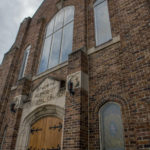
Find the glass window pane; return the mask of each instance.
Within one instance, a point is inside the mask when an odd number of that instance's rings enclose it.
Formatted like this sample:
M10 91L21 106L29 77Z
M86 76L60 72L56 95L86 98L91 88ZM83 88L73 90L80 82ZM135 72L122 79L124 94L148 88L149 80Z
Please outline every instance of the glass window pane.
M103 149L108 150L122 150L126 149L124 147L123 130L122 120L120 106L118 104L112 103L106 103L102 108L100 112L101 122L102 145Z
M66 24L73 20L74 18L74 7L72 5L71 7L67 7L65 10L65 17L64 24Z
M54 31L58 30L59 29L63 26L64 12L63 8L56 16L55 24Z
M51 43L52 36L51 36L47 38L46 38L44 42L43 52L42 55L39 69L39 73L42 72L44 72L47 68L49 59L49 55Z
M27 58L27 54L26 51L25 51L22 63L20 71L19 78L20 80L22 78L24 73L25 63Z
M56 19L52 19L52 21L48 24L46 33L46 37L53 33L54 21Z
M72 51L72 47L73 33L73 22L71 22L71 23L64 27L63 34L62 48L61 55L61 60L59 61L63 62L67 60L68 58L68 53L69 55Z
M112 38L111 31L110 23L109 18L108 8L107 5L107 1L104 1L104 2L98 5L94 8L95 16L95 27L96 41L96 45L99 45L104 43L108 41Z
M62 29L60 30L58 30L53 36L52 48L50 56L49 68L51 68L55 66L59 63L60 48L61 43Z
M105 1L106 0L98 0L94 3L94 7L95 6Z
M19 75L19 79L23 78L24 76L24 74L27 62L30 49L29 48L32 46L28 47L27 48L26 50L25 50L22 63Z
M25 49L30 50L31 49L31 45L30 45Z

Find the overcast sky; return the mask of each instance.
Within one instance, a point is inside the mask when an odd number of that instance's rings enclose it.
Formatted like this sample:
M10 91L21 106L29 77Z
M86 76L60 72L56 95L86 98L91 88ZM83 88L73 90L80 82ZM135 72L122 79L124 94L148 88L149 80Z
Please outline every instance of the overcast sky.
M23 20L24 18L30 16L31 18L40 5L44 0L0 0L0 64L1 64L4 54L5 53L10 49L15 40L20 24Z

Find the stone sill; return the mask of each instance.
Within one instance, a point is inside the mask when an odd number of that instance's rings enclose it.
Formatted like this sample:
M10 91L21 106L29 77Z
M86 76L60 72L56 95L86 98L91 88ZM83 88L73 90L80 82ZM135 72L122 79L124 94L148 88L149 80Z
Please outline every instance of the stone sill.
M44 72L32 77L32 81L34 81L50 73L62 68L68 65L68 61L63 63L62 63L58 65L57 66L47 70L47 71Z
M110 42L109 40L106 44L105 42L104 44L97 47L94 47L88 50L87 53L89 55L90 55L101 50L103 50L103 49L113 45L114 44L118 43L119 41L120 43L120 36L118 36L114 37Z

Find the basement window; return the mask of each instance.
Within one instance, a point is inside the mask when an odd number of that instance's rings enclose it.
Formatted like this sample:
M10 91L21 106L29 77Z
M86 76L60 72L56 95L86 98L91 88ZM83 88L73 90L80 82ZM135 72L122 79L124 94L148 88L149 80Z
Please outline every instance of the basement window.
M68 60L68 53L69 55L72 51L73 32L74 18L74 6L69 6L60 10L54 17L47 26L46 31L44 38L43 49L40 62L38 73L41 73L47 70L47 69L55 67L55 66Z

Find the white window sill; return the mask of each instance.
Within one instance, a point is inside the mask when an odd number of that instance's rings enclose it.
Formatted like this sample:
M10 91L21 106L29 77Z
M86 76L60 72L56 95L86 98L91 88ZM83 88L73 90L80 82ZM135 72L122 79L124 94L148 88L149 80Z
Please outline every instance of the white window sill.
M115 36L117 37L112 38L112 40L107 42L102 45L95 47L92 48L87 51L87 54L90 55L101 50L110 46L119 42L120 42L120 36Z
M68 65L68 61L63 63L62 63L58 65L57 66L47 70L44 72L32 77L32 81L34 81L50 73L62 68Z

